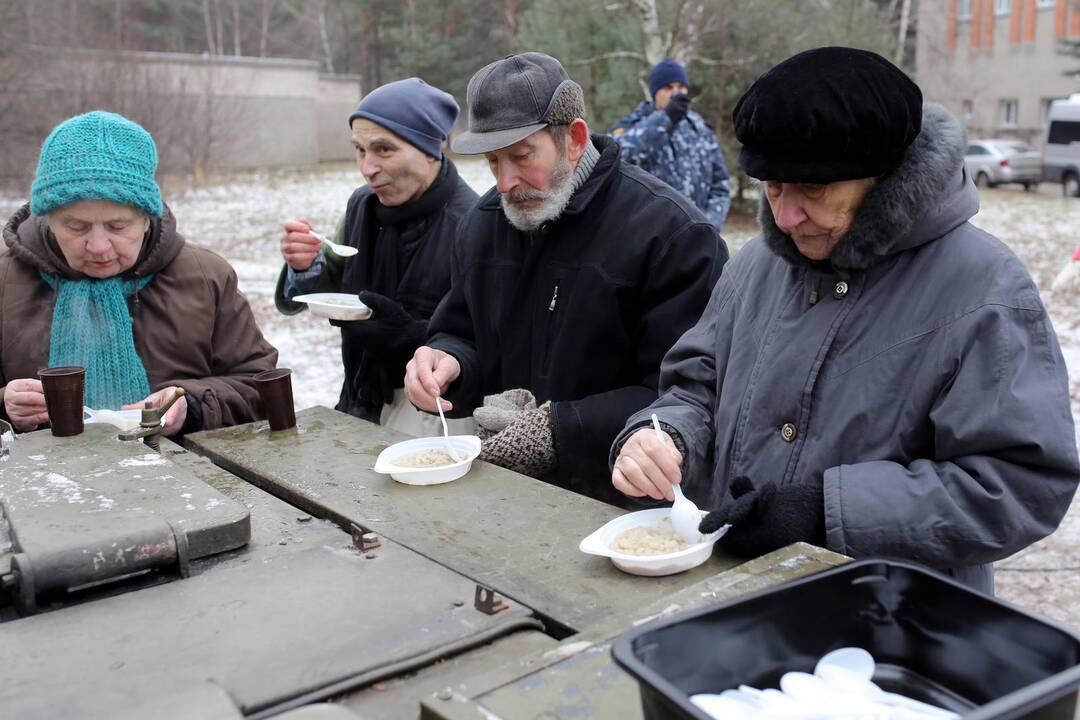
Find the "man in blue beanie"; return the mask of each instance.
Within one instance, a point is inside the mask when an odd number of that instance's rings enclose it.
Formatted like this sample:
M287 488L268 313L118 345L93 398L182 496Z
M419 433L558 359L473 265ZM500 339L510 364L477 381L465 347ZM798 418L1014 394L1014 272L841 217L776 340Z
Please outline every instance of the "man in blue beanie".
M689 81L685 67L675 60L666 58L651 69L649 87L653 101L642 101L632 112L615 123L610 132L622 148L626 160L641 167L681 192L703 211L718 230L722 230L730 205L729 174L713 129L699 113L690 110Z
M432 434L432 418L416 411L401 393L405 364L425 338L428 319L449 288L451 242L461 217L475 204L477 196L460 177L454 164L443 153L442 146L460 110L452 96L415 77L383 85L366 95L349 118L358 166L367 182L352 193L336 240L359 251L347 259L325 249L306 218L286 219L280 246L285 265L278 280L275 301L280 312L294 315L307 307L293 301L298 295L317 292L355 293L373 312L367 320L330 321L341 328L345 377L336 409L413 434Z

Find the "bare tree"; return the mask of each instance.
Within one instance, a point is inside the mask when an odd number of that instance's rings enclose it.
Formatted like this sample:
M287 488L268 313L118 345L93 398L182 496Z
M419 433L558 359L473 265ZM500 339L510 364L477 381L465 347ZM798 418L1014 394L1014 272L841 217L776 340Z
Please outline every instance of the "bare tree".
M334 73L333 51L332 51L327 27L326 12L326 2L323 0L319 5L318 19L320 40L321 40L324 56L324 62L327 72Z
M906 49L908 28L911 8L911 0L903 0L901 8L897 41L897 47L894 61L898 66L902 66Z
M211 15L210 0L202 0L202 13L206 38L207 48L210 55L215 55L219 52L215 42L215 37L213 33L213 28Z
M216 42L217 54L225 55L224 40L224 23L220 4L221 0L213 0L215 20Z
M242 55L241 48L241 35L240 12L240 0L232 0L232 15L233 19L232 32L233 38L234 56L238 56Z
M261 0L260 17L260 44L259 57L266 57L268 49L269 30L270 22L274 7L274 0Z
M319 43L325 69L329 72L334 72L333 53L327 28L326 11L327 0L317 0L317 11L313 13L305 12L303 8L299 8L290 0L280 0L280 5L297 21L302 25L314 30Z

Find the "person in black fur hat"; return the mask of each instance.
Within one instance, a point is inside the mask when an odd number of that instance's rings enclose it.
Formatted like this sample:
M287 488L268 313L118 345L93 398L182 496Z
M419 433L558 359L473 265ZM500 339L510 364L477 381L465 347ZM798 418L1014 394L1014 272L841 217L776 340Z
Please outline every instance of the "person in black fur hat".
M732 526L719 542L730 552L753 557L801 540L854 557L877 555L902 557L941 569L983 591L993 592L992 564L1054 531L1068 508L1080 475L1065 363L1037 289L1023 265L1007 246L970 224L979 198L963 164L965 137L959 122L941 106L923 102L919 89L901 70L872 52L829 46L794 55L761 76L740 99L733 116L743 169L762 182L761 233L729 262L700 321L668 352L661 369L660 398L630 418L611 450L613 485L628 496L671 500L674 482L702 507L713 508L700 531ZM667 434L662 444L648 425L655 412Z

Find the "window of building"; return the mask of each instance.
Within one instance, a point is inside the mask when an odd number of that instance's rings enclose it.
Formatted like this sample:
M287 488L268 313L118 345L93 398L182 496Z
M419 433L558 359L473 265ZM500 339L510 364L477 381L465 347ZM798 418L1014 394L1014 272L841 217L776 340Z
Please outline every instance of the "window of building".
M1042 98L1040 101L1040 126L1045 127L1047 123L1051 104L1058 98Z
M998 15L1003 15L1011 13L1012 7L1012 0L995 0L995 13Z
M1042 8L1052 8L1056 6L1057 0L1037 0L1037 7Z
M973 100L966 99L961 102L961 113L963 121L968 125L972 121L973 115Z
M967 20L971 19L972 13L972 0L959 0L958 7L958 19L963 20Z
M1015 127L1018 123L1018 100L1014 99L1000 100L999 107L1000 110L999 114L1000 124L1005 127Z

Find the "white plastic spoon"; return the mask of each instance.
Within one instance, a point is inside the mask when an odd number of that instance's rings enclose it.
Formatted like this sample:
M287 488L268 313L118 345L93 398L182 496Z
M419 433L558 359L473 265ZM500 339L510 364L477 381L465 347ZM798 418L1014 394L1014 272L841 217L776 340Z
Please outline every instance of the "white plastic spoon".
M330 248L334 253L342 257L349 257L358 254L358 249L353 247L332 242L323 236L309 229L308 233Z
M435 399L442 426L445 447L449 455L455 462L459 462L460 459L449 441L448 427L443 410L441 406L441 398L437 395Z
M821 657L815 667L815 674L822 677L821 669L827 667L838 667L866 680L871 680L875 670L875 662L873 656L863 648L855 647L841 647L830 652Z
M829 684L818 676L803 672L788 672L780 677L780 687L784 694L806 707L813 710L807 714L825 717L856 716L875 713L875 704L860 694L839 692L836 687Z
M879 706L899 709L913 716L939 719L960 718L957 714L942 708L913 699L900 694L888 692L884 690L870 680L855 674L837 665L826 664L815 670L816 676L828 685L852 697L860 697Z
M682 492L679 484L673 484L672 487L675 498L671 513L671 523L676 533L686 542L692 545L701 541L701 535L698 529L702 519L701 513L695 504L686 498ZM665 447L664 438L657 416L654 412L651 417L654 430L658 441Z
M690 697L690 701L695 705L718 720L752 720L761 716L761 707L755 697L737 690L726 690L718 694L697 694Z

